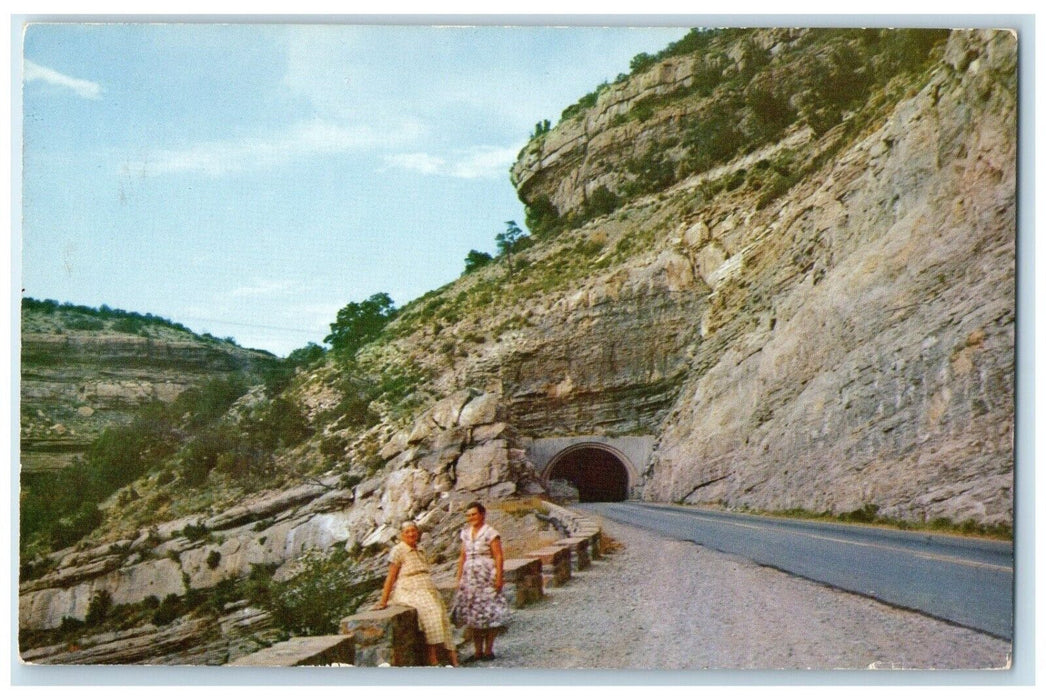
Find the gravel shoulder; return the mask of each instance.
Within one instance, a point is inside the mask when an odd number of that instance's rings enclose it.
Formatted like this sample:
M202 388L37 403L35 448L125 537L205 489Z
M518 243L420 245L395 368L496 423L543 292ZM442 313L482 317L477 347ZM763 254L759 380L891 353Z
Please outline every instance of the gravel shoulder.
M676 540L591 515L622 548L575 575L564 587L547 589L545 601L513 612L512 623L495 644L496 661L474 664L478 667L549 669L729 669L733 670L812 669L1007 669L1012 644L975 631L800 578L688 542Z

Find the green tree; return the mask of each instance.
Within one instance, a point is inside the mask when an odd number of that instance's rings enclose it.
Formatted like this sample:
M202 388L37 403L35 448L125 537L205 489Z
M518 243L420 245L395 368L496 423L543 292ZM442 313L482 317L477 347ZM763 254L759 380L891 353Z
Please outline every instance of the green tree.
M498 234L495 239L499 253L505 256L510 276L513 274L512 254L523 247L528 238L514 220L506 221L506 230Z
M564 224L558 210L547 195L540 195L530 202L524 201L526 218L525 222L527 227L536 237L541 238L555 232Z
M644 52L641 52L633 57L630 62L630 69L633 74L639 73L656 62L657 58Z
M465 258L465 275L491 262L493 258L489 253L479 251L472 249Z
M339 311L335 322L330 324L331 332L324 340L336 353L352 358L361 347L378 336L382 330L395 315L396 311L393 300L384 291L373 295L363 302L351 302Z

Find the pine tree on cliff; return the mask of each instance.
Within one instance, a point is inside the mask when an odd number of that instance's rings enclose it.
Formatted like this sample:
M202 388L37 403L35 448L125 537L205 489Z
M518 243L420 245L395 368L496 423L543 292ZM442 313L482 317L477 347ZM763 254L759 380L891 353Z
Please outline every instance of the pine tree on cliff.
M514 220L506 221L506 230L498 234L495 238L499 253L505 256L508 269L510 278L514 271L512 260L512 253L520 249L524 241L528 238L523 232Z

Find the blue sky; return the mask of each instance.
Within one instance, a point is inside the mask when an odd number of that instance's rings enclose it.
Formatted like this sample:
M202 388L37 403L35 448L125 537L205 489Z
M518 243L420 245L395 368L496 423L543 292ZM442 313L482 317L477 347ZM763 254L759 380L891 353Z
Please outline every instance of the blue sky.
M472 27L142 23L138 24L30 24L23 44L23 286L28 296L158 314L202 331L282 355L309 342L321 342L340 307L384 290L400 305L458 277L470 248L494 253L494 238L510 219L523 223L523 210L508 179L508 169L538 120L557 121L561 111L604 80L613 80L638 52L654 53L685 34L687 27L633 28Z

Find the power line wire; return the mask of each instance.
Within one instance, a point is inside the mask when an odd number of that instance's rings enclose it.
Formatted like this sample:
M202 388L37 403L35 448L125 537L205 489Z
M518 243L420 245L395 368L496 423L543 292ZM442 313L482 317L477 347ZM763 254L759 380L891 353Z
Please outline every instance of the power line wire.
M192 320L207 323L218 323L241 327L288 331L292 332L315 333L318 329L305 329L284 327L258 324L253 324L216 319L212 319L190 316L183 316L187 320Z

